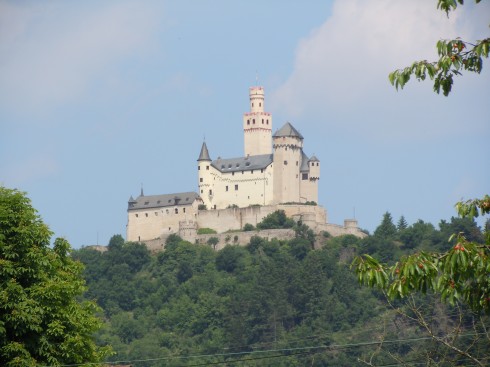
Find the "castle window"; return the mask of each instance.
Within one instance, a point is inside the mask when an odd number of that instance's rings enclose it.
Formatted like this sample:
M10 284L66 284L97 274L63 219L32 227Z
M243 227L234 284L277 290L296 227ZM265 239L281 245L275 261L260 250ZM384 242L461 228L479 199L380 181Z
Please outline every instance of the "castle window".
M298 161L296 161L296 166L298 166Z
M254 103L252 101L252 107L254 107Z
M145 213L145 216L148 217L148 213Z
M261 169L261 173L263 173L263 169Z
M302 180L307 180L308 178L308 173L303 173L302 176Z
M198 166L198 170L200 170L200 166Z
M262 124L264 124L264 119L262 119Z
M212 195L212 190L210 189L209 191L209 195Z
M244 173L244 171L240 171L242 172L243 175Z
M200 192L202 195L203 191L203 190L201 190Z
M284 162L284 165L287 165L288 163L286 159Z
M149 201L147 201L143 204L146 205L150 204L149 203Z
M226 186L225 189L228 193L228 186Z
M253 124L255 124L255 119L253 119Z
M138 217L138 214L135 214L135 217Z
M238 184L236 184L235 187L235 191L238 191Z
M253 174L253 172L255 171L251 170L251 174Z
M183 212L185 213L186 212L186 208L183 208Z
M200 182L203 182L203 178L200 178Z
M166 214L169 214L169 209L166 209Z
M319 166L319 163L317 162L316 166Z
M259 101L259 107L261 107L261 103Z
M234 176L234 172L232 172L232 176Z
M209 170L209 166L206 166L206 170Z
M269 120L267 118L266 122L267 126L269 124Z
M175 214L178 214L178 208L175 208Z
M153 213L156 215L154 216L158 216L158 212Z
M248 119L247 121L247 125L250 125L250 120Z

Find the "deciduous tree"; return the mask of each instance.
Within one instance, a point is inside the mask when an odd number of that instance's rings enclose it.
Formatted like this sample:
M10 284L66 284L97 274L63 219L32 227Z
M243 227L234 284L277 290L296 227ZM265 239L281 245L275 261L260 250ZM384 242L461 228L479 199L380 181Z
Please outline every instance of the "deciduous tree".
M411 76L414 76L417 80L421 81L425 80L427 76L434 81L433 90L439 94L442 88L443 96L448 96L451 91L453 83L453 77L462 74L462 71L466 71L480 73L483 66L483 62L482 58L489 58L490 38L486 38L475 41L467 41L459 38L447 40L439 40L437 43L438 60L430 62L426 60L413 62L412 65L396 70L389 74L389 79L391 83L396 89L401 88L409 81ZM445 12L449 17L449 12L455 10L459 4L463 5L463 0L438 0L437 7ZM478 3L482 0L474 0Z
M52 233L43 222L23 192L0 187L0 360L3 366L27 366L74 364L82 365L101 361L110 351L106 348L97 347L92 337L93 333L99 328L100 322L94 315L98 307L92 302L77 302L77 297L84 293L85 287L82 277L83 265L70 257L70 244L64 239L55 239L53 249L49 247Z

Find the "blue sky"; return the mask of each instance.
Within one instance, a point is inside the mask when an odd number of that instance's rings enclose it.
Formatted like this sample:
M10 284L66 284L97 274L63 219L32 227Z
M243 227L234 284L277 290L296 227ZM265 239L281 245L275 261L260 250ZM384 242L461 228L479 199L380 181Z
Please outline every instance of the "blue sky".
M397 219L403 214L410 224L419 219L435 223L455 215L453 205L457 200L482 196L490 190L490 118L488 114L490 76L487 59L482 74L459 77L449 98L432 93L432 84L412 81L399 93L388 82L387 73L418 59L435 59L435 44L438 39L460 36L473 40L489 36L490 4L466 4L448 17L436 10L436 1L351 0L321 1L249 1L118 1L0 1L0 184L26 191L43 218L57 236L64 236L75 246L107 243L112 234L125 234L127 201L130 195L137 195L143 182L145 195L197 190L196 162L204 136L212 158L243 155L242 114L248 110L248 88L257 82L266 89L266 110L273 115L273 130L290 121L304 135L306 154L314 154L322 161L319 201L328 211L329 222L340 224L355 214L361 227L373 231L387 210Z

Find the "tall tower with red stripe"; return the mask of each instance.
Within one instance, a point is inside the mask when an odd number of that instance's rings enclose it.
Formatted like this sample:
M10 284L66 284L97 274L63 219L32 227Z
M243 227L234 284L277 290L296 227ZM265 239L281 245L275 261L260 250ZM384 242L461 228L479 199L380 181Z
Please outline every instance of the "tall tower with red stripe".
M243 117L244 139L244 150L245 156L268 154L272 154L272 116L269 112L264 112L264 91L263 87L257 86L249 88L250 104L250 112L245 113Z

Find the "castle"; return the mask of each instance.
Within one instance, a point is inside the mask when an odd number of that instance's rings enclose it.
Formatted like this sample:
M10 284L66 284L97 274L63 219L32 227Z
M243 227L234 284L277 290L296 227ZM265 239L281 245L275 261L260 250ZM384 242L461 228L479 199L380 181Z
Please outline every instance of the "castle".
M320 160L314 156L308 157L303 150L303 137L289 121L272 135L272 115L265 111L264 88L256 86L249 89L250 111L243 115L244 153L243 157L211 159L207 144L203 142L197 162L199 193L189 192L172 194L145 196L142 191L138 198L129 197L128 208L127 241L161 242L169 235L175 233L188 240L196 241L198 228L211 228L220 233L232 230L239 230L247 223L255 225L267 215L279 209L285 210L288 216L301 220L317 231L327 230L334 235L349 233L362 236L355 220L346 220L342 226L328 224L326 210L318 205L318 182L320 178Z

